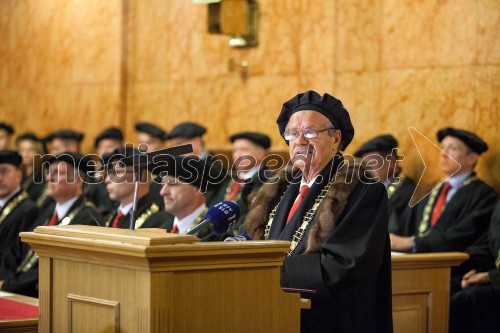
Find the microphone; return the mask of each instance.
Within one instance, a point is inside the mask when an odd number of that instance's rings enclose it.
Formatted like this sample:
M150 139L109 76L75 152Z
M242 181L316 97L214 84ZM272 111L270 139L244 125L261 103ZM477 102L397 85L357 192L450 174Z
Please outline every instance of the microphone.
M224 239L224 242L237 241L248 241L253 239L248 235L245 233L243 233L232 237L228 237Z
M187 231L186 234L193 235L201 239L203 239L210 235L218 235L223 234L230 230L239 219L240 215L240 208L234 201L223 201L209 208L203 219L203 221Z

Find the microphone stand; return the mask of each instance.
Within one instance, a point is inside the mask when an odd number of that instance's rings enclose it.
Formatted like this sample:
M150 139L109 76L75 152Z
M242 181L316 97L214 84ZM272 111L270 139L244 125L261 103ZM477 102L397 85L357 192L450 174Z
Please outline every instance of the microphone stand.
M143 171L147 168L143 166L142 166L138 163L133 165L134 171L134 186L133 205L131 209L130 214L129 229L131 230L135 230L135 219L137 211L138 193L139 184L142 178ZM138 159L139 160L140 158L141 155L137 155L133 157ZM147 154L142 154L145 155Z

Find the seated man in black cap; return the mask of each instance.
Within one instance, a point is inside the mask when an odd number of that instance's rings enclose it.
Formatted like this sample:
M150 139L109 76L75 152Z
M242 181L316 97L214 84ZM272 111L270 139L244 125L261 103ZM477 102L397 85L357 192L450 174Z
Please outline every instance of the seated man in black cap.
M403 237L391 233L391 247L394 251L411 252L435 252L464 251L482 235L488 228L496 198L494 190L478 178L473 170L481 154L489 149L487 144L475 134L465 130L450 128L443 128L436 133L441 146L440 163L442 171L449 177L446 182L432 191L427 197L412 208L405 210L403 218L404 224ZM456 162L460 163L460 170L456 173Z
M124 137L122 132L119 128L115 127L110 127L105 129L95 137L94 145L96 152L97 156L103 157L105 153L110 153L124 145Z
M397 165L399 160L398 153L398 143L395 137L391 135L381 135L371 139L362 145L354 154L354 156L362 159L362 163L369 169L377 181L381 182L386 188L389 200L388 204L389 214L389 232L402 234L401 215L408 205L415 189L415 185L414 181L403 173L401 167Z
M143 122L139 122L135 124L136 133L137 131L139 145L144 144L146 147L148 152L159 150L165 148L165 142L167 138L167 133L161 128L151 123Z
M171 131L168 137L172 146L182 145L187 144L191 144L193 149L192 154L199 157L202 160L206 158L206 156L211 155L205 148L205 144L202 137L207 132L206 128L198 124L190 122L186 122L176 125Z
M491 333L498 332L500 325L500 206L500 201L498 201L494 210L490 226L489 232L485 234L474 248L470 247L468 265L469 269L465 275L461 276L461 290L450 297L450 333L467 333L472 332Z
M66 152L53 157L49 157L47 163L49 164L46 179L48 183L47 189L48 195L56 201L44 211L42 211L37 219L33 228L38 226L65 225L74 225L78 224L89 225L101 225L102 218L93 205L87 201L84 203L81 195L82 191L83 181L86 178L85 173L93 171L89 166L93 165L88 157L75 153ZM38 297L38 257L27 244L23 243L20 247L14 249L23 259L16 269L15 274L6 279L2 288L4 290L33 297Z
M163 197L165 210L174 216L167 228L171 233L176 233L183 234L201 222L207 210L205 195L206 191L213 185L210 175L209 165L195 156L181 156L179 157L173 157L167 162L165 166L159 169L162 178L163 186L160 193Z
M134 182L135 176L132 168L120 167L119 161L123 158L139 154L138 150L126 146L104 155L104 161L106 164L111 163L116 163L116 166L108 168L105 179L106 188L110 198L119 203L119 207L111 213L105 221L104 226L108 227L129 229L130 217L133 204L135 184ZM137 204L134 225L134 229L143 228L167 228L167 221L172 218L158 205L154 202L150 192L150 184L149 186L150 175L149 170L145 170L141 173L143 177L138 185Z
M36 203L37 203L44 193L46 188L46 184L43 177L43 172L40 167L42 162L42 157L45 153L45 149L42 140L38 138L33 132L28 132L21 135L16 138L16 145L18 152L22 158L21 170L23 171L22 187L28 194L30 199ZM45 199L41 199L42 202Z
M11 137L14 133L15 132L13 126L9 124L2 122L0 122L0 150L4 150L9 149L10 145L10 141Z
M19 232L30 230L37 216L38 210L35 204L28 198L28 194L21 188L22 173L20 169L21 161L21 156L14 151L6 150L1 150L0 153L0 280L4 279L14 271L21 258L15 255L11 255L12 249L20 244ZM10 258L5 257L10 256Z
M310 310L303 310L301 316L301 332L392 332L390 247L387 229L387 194L383 185L358 176L363 176L365 171L359 165L346 163L340 151L346 148L354 136L354 131L347 111L339 100L328 94L320 95L312 90L296 96L284 104L277 121L280 133L289 146L290 158L294 168L291 175L280 175L261 187L245 220L246 233L253 239L268 239L293 241L281 268L281 283L283 287L315 290L316 293L302 295L312 299Z
M84 134L80 132L72 130L60 130L50 134L44 139L45 143L49 143L48 152L53 155L57 155L65 152L69 152L80 153L80 145L84 137Z
M222 194L213 199L217 202L224 200L231 200L236 202L240 208L240 220L235 226L235 230L239 229L243 223L248 207L251 203L252 198L258 189L274 174L263 162L267 155L271 144L270 138L265 134L254 132L241 132L230 136L229 139L232 144L233 172L233 176L228 178L220 188Z
M207 151L205 145L203 138L207 131L206 128L196 123L189 122L179 124L172 129L168 137L170 141L171 146L190 144L192 145L193 152L191 154L198 157L202 160L206 160L211 162L212 172L219 175L223 175L227 172L223 167L221 162L213 158L214 156L211 152ZM225 188L222 182L216 186L212 186L205 194L207 205L211 206L221 200L221 195Z

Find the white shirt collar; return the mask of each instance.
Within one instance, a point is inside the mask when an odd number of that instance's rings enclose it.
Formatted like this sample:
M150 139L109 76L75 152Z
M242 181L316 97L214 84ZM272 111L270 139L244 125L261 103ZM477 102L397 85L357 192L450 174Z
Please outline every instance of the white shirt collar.
M255 175L256 174L257 174L260 168L260 165L259 165L250 170L246 171L238 171L237 173L239 178L244 180L249 179Z
M317 178L318 178L319 174L317 176L312 179L312 180L307 183L306 182L303 176L301 180L300 188L302 188L302 186L306 185L310 188L312 187Z
M61 204L57 203L55 209L56 212L59 220L63 219L68 213L73 204L78 200L80 196L75 196L77 197L72 198Z
M175 216L173 226L177 225L179 232L179 234L184 234L192 226L196 219L206 208L206 206L204 202L203 204L196 209L192 213L180 220L176 217Z
M2 209L5 205L17 192L21 190L20 186L10 193L5 197L1 199L0 200L0 209Z
M124 206L120 204L120 205L117 211L121 211L124 216L126 216L132 208L133 206L133 202L130 203Z

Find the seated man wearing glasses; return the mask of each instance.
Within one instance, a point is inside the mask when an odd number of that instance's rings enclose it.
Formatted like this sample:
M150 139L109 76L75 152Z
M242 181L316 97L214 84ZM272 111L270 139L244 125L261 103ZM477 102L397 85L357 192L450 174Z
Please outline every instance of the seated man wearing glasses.
M293 166L292 175L281 174L261 187L245 220L245 231L253 239L291 240L291 247L281 269L281 283L283 287L316 290L302 296L312 299L312 308L301 312L301 332L392 332L390 248L388 235L387 196L384 186L379 183L371 183L364 176L367 171L352 163L345 161L340 151L346 148L354 136L354 130L348 113L339 100L328 94L320 95L312 90L293 98L284 104L277 121L280 132L288 145Z

